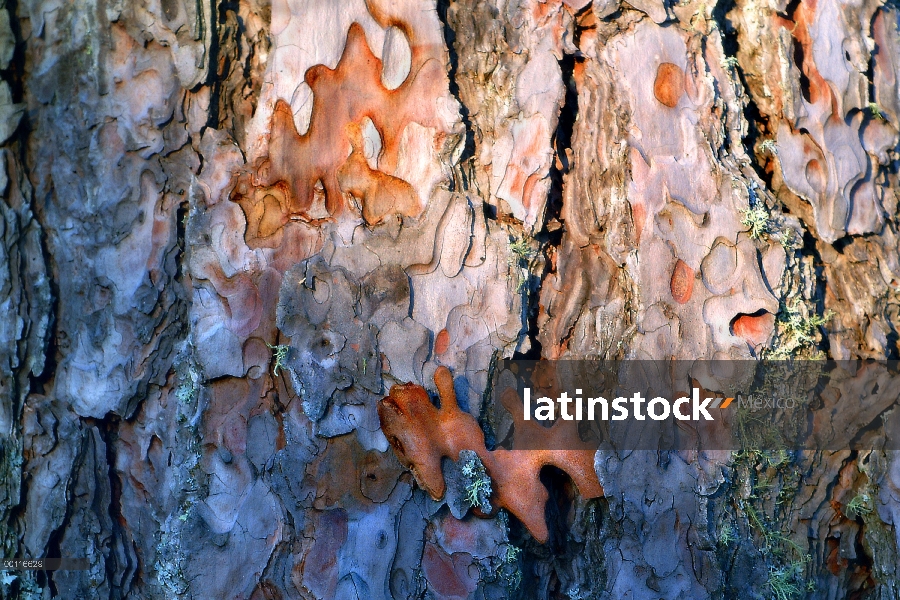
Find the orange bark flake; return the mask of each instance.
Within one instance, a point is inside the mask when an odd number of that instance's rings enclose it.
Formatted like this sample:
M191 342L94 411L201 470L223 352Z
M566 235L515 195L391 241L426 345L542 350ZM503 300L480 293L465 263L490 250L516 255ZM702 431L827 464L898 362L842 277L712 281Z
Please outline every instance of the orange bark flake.
M681 68L672 63L664 62L659 65L654 85L654 94L657 100L664 105L674 109L680 98L684 92L684 74Z
M764 344L768 339L774 327L775 317L773 314L767 312L761 315L740 315L733 323L732 328L734 335L744 339L754 346Z
M444 127L436 115L434 100L443 93L446 78L438 48L420 43L411 35L412 66L408 77L396 90L387 90L381 81L382 63L369 49L362 26L354 22L349 29L343 54L335 70L320 64L306 70L305 81L313 91L313 106L308 132L298 134L290 105L282 99L276 102L270 124L268 155L258 165L252 187L265 188L279 187L286 192L287 214L307 220L315 220L308 214L314 203L317 185L325 197L325 208L329 216L338 216L348 206L343 194L351 194L360 201L364 217L369 224L376 223L388 213L416 216L421 210L417 194L407 182L390 174L396 169L403 132L411 122L443 131ZM382 139L383 147L378 161L379 171L370 169L363 158L359 127L365 117L371 118ZM246 185L239 195L253 196Z
M692 294L694 282L694 271L686 263L679 259L676 264L671 278L670 287L673 298L680 304L684 304L690 300Z
M442 366L433 375L441 401L440 409L433 405L425 389L415 384L395 385L377 407L383 431L401 462L411 470L420 486L435 499L442 499L447 488L441 470L442 457L458 460L461 450L470 449L478 455L493 483L492 505L497 508L505 508L519 519L539 542L547 542L549 532L545 519L545 505L549 495L540 478L540 469L550 464L569 474L581 494L588 499L603 496L603 489L594 470L594 448L587 445L583 448L568 450L520 449L487 451L484 435L476 419L458 407L450 371ZM572 432L564 428L574 426L574 421L560 422L547 429L532 421L525 422L518 411L512 410L516 429L528 429L528 440L544 436L546 442L538 445L546 448L559 447L559 438L573 439Z
M435 339L434 346L434 352L436 355L440 355L444 353L448 349L450 341L449 333L446 329L442 329L437 335Z

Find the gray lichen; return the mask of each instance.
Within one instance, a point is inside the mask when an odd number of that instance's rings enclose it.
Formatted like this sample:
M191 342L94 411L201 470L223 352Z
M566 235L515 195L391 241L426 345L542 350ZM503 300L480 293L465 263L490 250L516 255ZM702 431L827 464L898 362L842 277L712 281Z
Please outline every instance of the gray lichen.
M466 500L472 508L477 508L485 513L490 513L492 509L490 502L490 498L492 491L492 483L479 456L473 450L461 450L459 458L462 463L461 471L465 479Z

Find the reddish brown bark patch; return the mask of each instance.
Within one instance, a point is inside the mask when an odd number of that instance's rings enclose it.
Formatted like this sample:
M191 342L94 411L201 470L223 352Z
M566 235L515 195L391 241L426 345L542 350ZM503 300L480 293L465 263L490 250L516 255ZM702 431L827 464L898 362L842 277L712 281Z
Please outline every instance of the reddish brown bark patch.
M774 327L775 319L775 315L766 312L756 315L741 314L732 322L732 330L733 334L744 339L749 343L754 346L766 343Z
M694 280L694 271L686 263L679 259L676 264L671 277L670 287L673 298L680 304L684 304L689 301L692 295Z
M403 180L370 168L363 154L363 142L358 123L352 123L346 126L353 151L337 172L338 181L343 192L350 194L361 202L362 216L370 226L379 222L390 213L413 216L419 213L418 197L412 186Z
M436 355L440 355L444 353L448 349L450 341L449 334L446 329L442 329L437 335L435 339L434 347L434 351Z
M684 74L681 68L672 63L664 62L659 65L654 86L654 95L659 102L671 108L675 107L684 92Z
M320 64L307 69L305 80L313 92L313 107L308 131L303 135L296 130L292 108L283 100L277 101L270 121L268 155L258 165L251 185L239 185L238 195L254 200L255 196L249 188L270 188L278 186L286 195L281 213L268 220L253 214L263 236L278 227L278 219L286 221L293 217L315 221L311 214L318 184L325 196L325 208L329 216L337 216L347 207L342 193L350 193L360 199L367 222L374 223L390 212L415 217L420 211L417 194L408 183L392 176L397 164L402 135L408 124L414 122L426 127L445 129L435 110L435 99L441 96L446 86L440 51L411 36L412 67L408 78L395 90L389 90L381 83L382 63L369 49L362 26L354 22L349 29L343 54L335 70ZM359 124L365 116L371 119L383 140L383 148L378 160L379 171L368 169L353 138ZM247 199L240 205L248 212Z
M441 467L442 457L458 460L461 450L470 449L478 455L493 483L492 506L505 508L522 522L539 542L545 543L550 535L544 513L549 494L539 477L542 467L552 465L567 473L584 498L602 497L603 491L594 468L595 447L588 444L570 450L546 450L552 448L572 447L572 440L578 437L576 421L559 421L547 429L533 421L525 421L520 410L515 409L516 398L502 397L504 404L513 416L515 431L512 450L487 450L483 433L477 420L458 406L451 373L446 367L439 367L433 376L440 398L440 409L433 405L425 389L415 384L393 385L389 395L377 405L382 429L401 463L411 469L419 485L436 500L443 498L446 488ZM529 448L521 448L522 439L530 441Z
M422 567L423 573L431 586L440 597L449 600L464 600L476 589L477 585L468 575L468 567L472 562L470 557L467 565L458 554L451 557L430 542L425 545L422 561Z
M318 521L312 547L301 565L304 585L319 598L333 597L337 586L338 576L337 554L346 539L348 530L348 515L342 508L324 512Z

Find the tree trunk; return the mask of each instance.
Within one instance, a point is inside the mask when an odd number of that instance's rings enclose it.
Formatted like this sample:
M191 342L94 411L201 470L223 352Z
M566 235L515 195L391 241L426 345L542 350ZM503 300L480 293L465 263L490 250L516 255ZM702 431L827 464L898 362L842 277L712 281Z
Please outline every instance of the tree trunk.
M33 0L0 4L0 210L0 523L4 557L88 557L88 571L6 572L0 594L12 598L570 598L900 598L900 458L889 450L806 452L782 461L733 453L599 452L594 465L605 496L584 499L561 471L547 469L549 540L539 544L514 517L479 518L425 493L387 442L376 407L394 383L413 382L432 390L439 367L449 367L460 406L479 416L497 358L612 359L900 358L900 256L897 238L900 9L880 2L737 0L725 3L593 0L246 0L233 1Z

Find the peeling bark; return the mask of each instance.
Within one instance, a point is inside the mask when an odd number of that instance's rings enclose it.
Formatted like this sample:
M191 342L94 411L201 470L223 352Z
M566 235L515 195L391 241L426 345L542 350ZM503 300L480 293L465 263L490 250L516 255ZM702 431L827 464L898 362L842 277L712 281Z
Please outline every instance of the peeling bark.
M798 567L811 586L791 598L900 598L900 463L890 450L811 452L785 459L761 454L598 451L592 464L604 494L542 461L525 468L546 510L532 506L526 518L466 514L461 457L429 455L432 499L404 466L416 461L390 448L377 408L393 384L413 383L422 408L438 414L421 390L456 397L464 430L481 417L492 366L498 358L615 359L899 358L900 299L896 192L900 122L898 12L893 4L742 0L726 3L587 0L351 0L241 0L236 2L37 0L0 4L0 489L0 542L6 557L87 556L90 570L4 575L1 594L14 598L691 598L772 597L771 574ZM881 448L860 414L841 419ZM490 472L494 460L481 439L476 454ZM818 324L798 338L790 319ZM460 451L448 434L436 454Z

